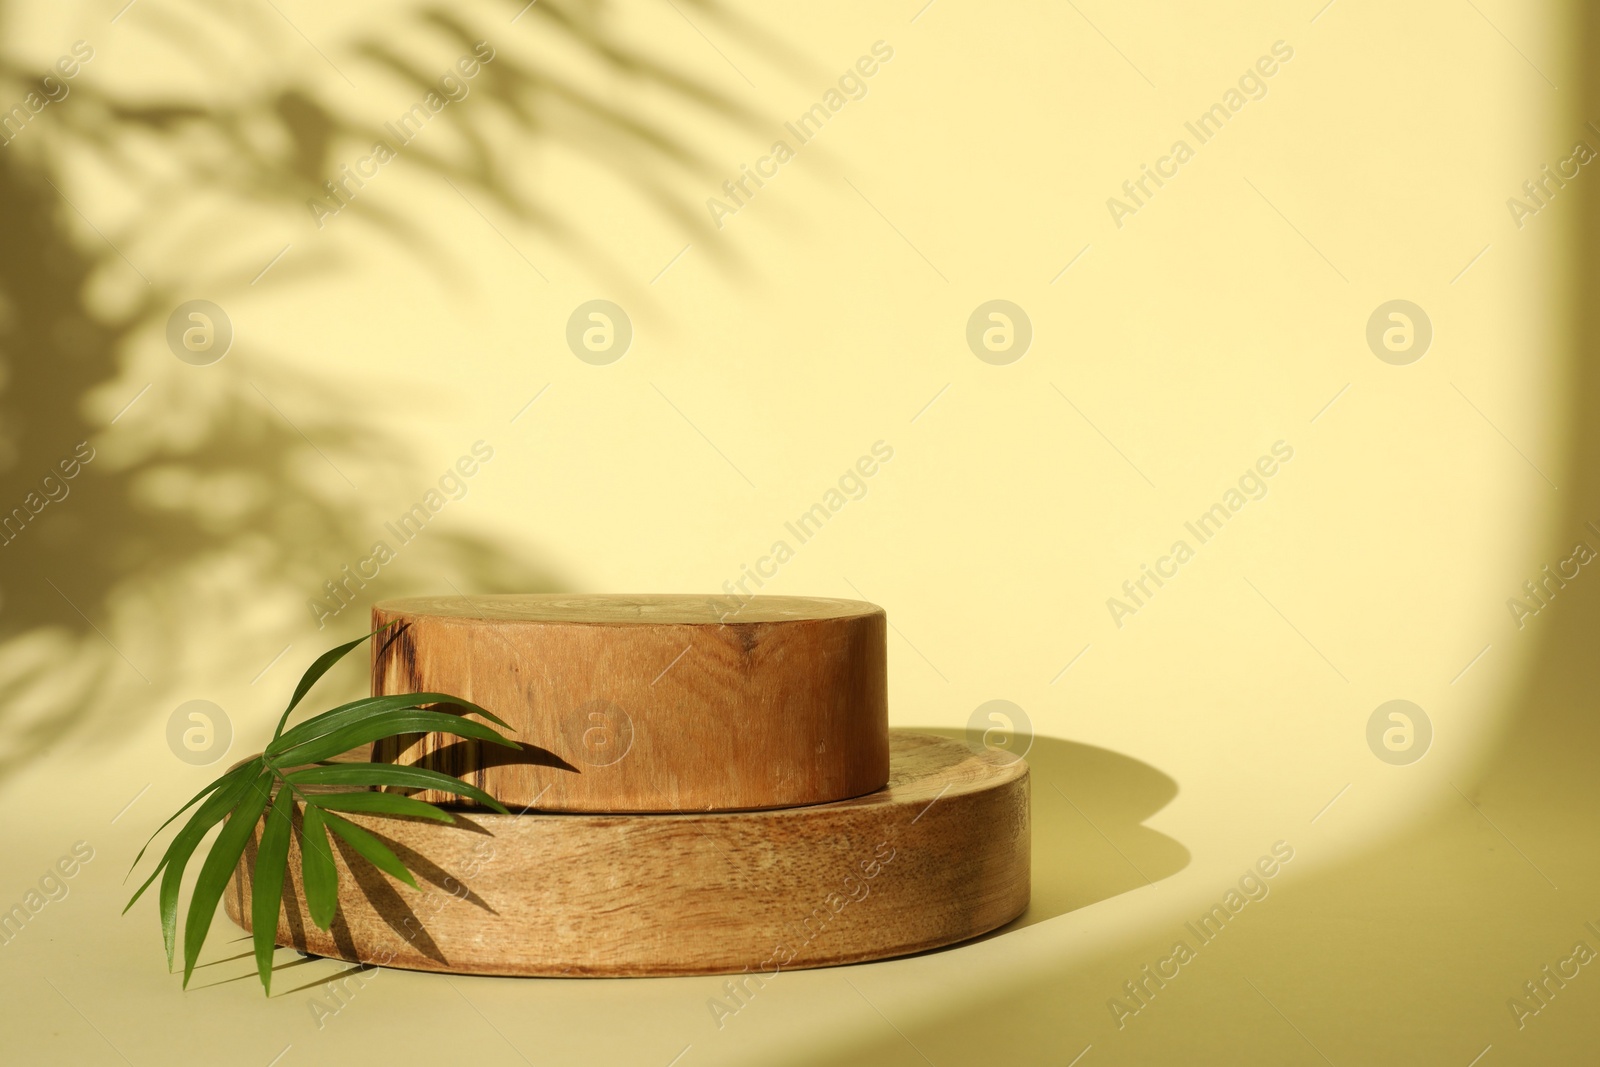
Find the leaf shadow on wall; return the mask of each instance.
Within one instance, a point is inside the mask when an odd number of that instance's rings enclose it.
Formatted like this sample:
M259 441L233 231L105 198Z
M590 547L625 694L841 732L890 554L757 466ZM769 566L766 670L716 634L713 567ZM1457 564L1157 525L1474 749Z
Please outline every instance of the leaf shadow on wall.
M243 41L260 50L289 38L287 27L238 10L228 25L200 8L134 9L118 30L161 33L209 85L184 94L136 98L107 91L96 80L107 61L85 63L66 96L33 115L0 147L0 197L9 209L0 247L0 537L0 780L70 733L86 743L115 745L149 720L129 710L162 704L173 681L189 676L252 678L296 633L283 619L361 557L425 488L434 460L420 458L363 397L335 382L339 353L320 353L331 373L308 381L245 337L217 364L193 367L166 354L166 321L180 303L201 294L224 304L338 269L332 253L310 250L277 267L258 288L257 250L222 248L236 268L206 270L234 213L271 212L291 237L309 228L307 206L353 152L387 136L380 120L353 115L342 80L322 88L273 74L255 85L223 59ZM711 83L636 48L608 27L603 0L540 1L506 29L520 3L484 2L455 6L424 4L397 12L365 37L326 49L367 84L387 83L384 99L420 99L476 40L504 40L471 87L470 105L451 108L452 129L407 147L397 163L453 189L476 210L533 230L601 274L613 266L512 161L512 152L559 145L625 185L655 211L686 226L692 211L666 178L673 173L714 174L694 142L659 125L642 101L664 98L716 124L754 124L754 115ZM447 523L422 535L336 619L343 632L374 598L438 589L444 577L465 591L553 591L559 580L531 559L527 543L458 532ZM450 286L449 250L436 248L380 195L368 195L342 208ZM562 49L623 88L604 92L533 61L520 50L535 30L546 46ZM781 60L781 49L709 0L686 0L685 9ZM0 45L0 85L20 100L53 69L10 57ZM107 183L136 206L119 210L102 204Z

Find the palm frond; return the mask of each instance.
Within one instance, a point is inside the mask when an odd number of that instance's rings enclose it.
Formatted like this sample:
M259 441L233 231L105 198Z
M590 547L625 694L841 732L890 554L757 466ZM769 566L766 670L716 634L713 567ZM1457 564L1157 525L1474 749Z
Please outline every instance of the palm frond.
M478 705L445 693L414 693L365 698L329 710L285 730L288 718L318 680L341 659L383 628L324 653L305 671L263 754L232 769L213 781L158 827L151 841L193 806L199 806L173 837L154 869L129 900L124 914L159 877L159 910L169 970L176 954L178 899L187 867L207 834L220 822L224 825L204 857L193 888L183 930L184 986L188 983L206 939L217 906L258 826L250 921L258 973L265 991L270 992L271 967L291 843L299 817L302 890L313 924L328 930L337 912L338 878L328 831L367 862L415 889L416 878L381 839L335 812L352 812L454 823L454 817L444 809L388 789L426 789L453 794L505 814L508 809L484 790L436 770L382 763L324 762L366 744L402 735L433 732L519 749L517 742L464 715L476 715L509 730L509 725ZM136 868L150 845L148 841L129 869ZM430 709L442 705L459 708L459 714Z

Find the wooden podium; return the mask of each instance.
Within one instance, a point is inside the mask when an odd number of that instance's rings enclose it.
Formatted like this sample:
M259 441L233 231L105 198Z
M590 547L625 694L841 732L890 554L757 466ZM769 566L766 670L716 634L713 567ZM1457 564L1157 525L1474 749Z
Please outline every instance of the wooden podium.
M1029 893L1029 795L1026 763L953 740L887 729L883 611L866 603L805 598L756 598L735 615L710 597L509 596L412 599L379 603L374 620L399 623L373 653L373 692L445 691L479 703L507 721L528 750L502 761L458 740L427 735L378 748L373 758L432 766L476 783L507 804L510 816L453 802L456 824L355 814L348 817L384 840L419 877L415 891L338 847L340 908L328 932L312 925L298 892L300 854L295 841L276 939L303 952L363 963L459 973L592 976L754 974L883 958L959 942L1001 926L1025 910ZM254 849L247 850L225 899L230 918L248 926Z

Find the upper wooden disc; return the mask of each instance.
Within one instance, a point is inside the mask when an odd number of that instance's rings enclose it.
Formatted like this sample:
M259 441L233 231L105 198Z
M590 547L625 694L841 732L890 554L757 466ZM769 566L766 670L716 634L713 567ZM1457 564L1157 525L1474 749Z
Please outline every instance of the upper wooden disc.
M374 758L428 766L472 780L512 808L527 806L559 811L624 812L761 809L828 802L873 792L888 780L885 614L880 607L857 601L794 597L758 597L740 602L706 596L517 595L402 598L380 602L372 609L374 627L398 623L373 644L372 693L445 692L477 703L509 722L514 738L539 750L522 754L438 735L380 744Z

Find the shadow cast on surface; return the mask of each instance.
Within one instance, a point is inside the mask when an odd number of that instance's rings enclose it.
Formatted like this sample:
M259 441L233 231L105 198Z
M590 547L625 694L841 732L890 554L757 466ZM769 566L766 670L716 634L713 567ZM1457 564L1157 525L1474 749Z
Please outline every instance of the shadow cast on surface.
M1026 757L1031 768L1033 836L1033 895L1027 912L1001 932L1017 929L1153 884L1178 872L1190 863L1190 853L1180 842L1143 824L1175 798L1179 787L1172 778L1148 764L1106 749L1050 737L1036 737Z
M1031 897L1023 915L984 937L1001 936L1136 889L1151 885L1184 869L1191 855L1181 843L1143 824L1178 796L1178 784L1170 776L1143 762L1106 749L1052 737L1035 736L1025 758L1029 766L1031 794ZM917 731L964 741L967 734L956 730L918 727Z

